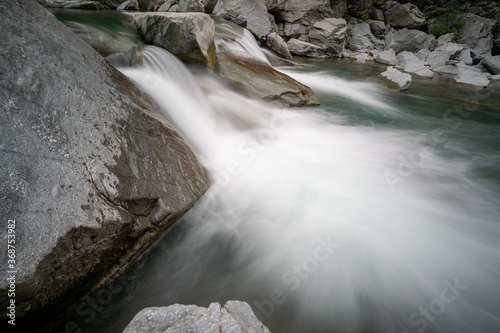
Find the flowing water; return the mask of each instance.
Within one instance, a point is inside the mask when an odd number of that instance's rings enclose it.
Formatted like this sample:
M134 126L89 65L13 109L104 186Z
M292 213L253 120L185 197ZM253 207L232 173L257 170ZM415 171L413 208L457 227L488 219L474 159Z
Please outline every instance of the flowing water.
M120 332L141 308L179 303L206 306L215 301L240 300L248 302L261 320L274 332L499 332L500 327L500 89L494 86L487 90L478 90L454 85L445 78L432 80L415 79L407 93L389 91L375 78L385 67L369 64L361 65L345 60L301 60L302 67L280 69L289 75L310 86L318 95L322 106L296 109L273 109L231 91L212 74L187 68L174 57L159 48L149 47L145 50L143 66L119 68L161 104L165 112L155 116L175 122L210 174L213 184L204 197L118 280L126 287L94 311L87 300L69 320L76 322L83 332Z

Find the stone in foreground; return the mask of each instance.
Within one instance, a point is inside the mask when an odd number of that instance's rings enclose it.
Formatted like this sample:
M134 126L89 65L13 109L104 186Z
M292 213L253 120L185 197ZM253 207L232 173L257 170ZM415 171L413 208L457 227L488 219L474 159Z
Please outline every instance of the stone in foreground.
M408 89L412 81L411 75L409 74L403 73L391 66L389 66L385 72L381 73L381 76L386 79L386 82L391 86L396 88L400 91L403 91Z
M215 27L213 19L209 15L202 13L182 13L160 12L149 12L147 13L126 13L132 17L135 26L140 36L146 43L164 48L176 56L181 60L187 62L206 64L208 68L213 68L215 61L215 45L214 41L215 33Z
M246 53L233 51L231 52L218 53L215 70L221 77L232 85L239 91L249 97L263 100L277 106L283 107L319 105L319 101L311 89L288 76L276 70L265 62Z
M176 304L166 307L155 307L143 309L136 315L122 333L166 332L217 333L223 333L227 332L236 333L270 333L269 329L259 321L248 304L244 302L236 301L228 301L223 307L218 303L213 303L207 308L199 307L195 305L184 305Z

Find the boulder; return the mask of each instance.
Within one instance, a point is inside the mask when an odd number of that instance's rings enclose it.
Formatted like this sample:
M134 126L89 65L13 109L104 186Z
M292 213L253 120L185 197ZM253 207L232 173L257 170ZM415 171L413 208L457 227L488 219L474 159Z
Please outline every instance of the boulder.
M496 74L498 75L493 75L491 79L493 81L500 81L500 74Z
M416 52L420 51L422 49L433 49L436 42L435 38L433 39L425 33L421 31L417 30L402 29L398 31L392 32L386 35L386 44L385 49L393 48L396 53L399 53L403 51Z
M442 35L438 37L437 42L437 46L439 47L445 44L450 43L453 41L455 34L453 33L448 33L443 35Z
M468 13L460 15L464 23L464 27L460 30L460 34L462 37L459 41L460 43L467 44L471 49L472 60L479 61L485 57L491 55L491 52L493 44L493 31L496 21Z
M117 10L129 10L138 11L139 9L139 5L137 1L138 0L129 0L124 2L119 6L118 6Z
M118 274L127 268L133 260L193 205L209 186L208 176L171 122L166 127L152 116L162 112L158 105L49 12L33 0L18 0L0 4L0 29L10 37L3 40L0 50L0 91L2 146L0 182L0 215L16 221L16 250L16 318L51 306L51 317L68 304L68 292L72 293L71 302L76 302L92 288L105 284L112 274ZM7 305L7 269L0 271L0 302ZM7 263L7 250L0 253L1 262ZM6 239L7 227L0 229L0 238ZM29 332L20 327L15 325L19 332ZM24 324L22 319L15 324Z
M415 75L431 78L435 74L425 66L424 61L420 60L416 55L412 53L407 51L402 51L397 57L398 64L405 72L412 73L417 74Z
M178 1L176 0L167 0L159 7L157 11L160 12L166 12L170 10L170 9L173 5L178 3Z
M447 65L439 67L438 67L432 70L436 73L443 74L451 74L455 75L459 74L459 67L458 67L455 65Z
M398 65L398 61L396 57L396 55L393 49L387 49L389 50L373 52L373 57L374 61L384 64L395 66Z
M304 35L307 35L309 32L309 28L301 24L299 24L285 23L284 28L284 35L288 37L297 39Z
M299 24L307 26L313 25L313 24L326 18L339 17L345 16L341 13L345 8L344 0L285 0L265 0L268 9L277 19L280 22Z
M485 57L481 62L481 65L489 72L494 75L500 74L500 54L496 56Z
M383 49L384 43L375 37L371 32L370 25L367 23L360 23L349 26L349 31L350 35L347 43L346 48L354 52L366 52L371 49L375 49L379 50Z
M473 58L472 60L470 49L463 49L457 58L459 61L463 61L466 65L472 65L473 63Z
M315 23L311 28L309 32L309 39L311 43L321 48L324 54L329 57L342 57L342 52L346 44L347 36L346 22L344 19L328 18Z
M287 59L291 59L292 57L289 50L287 45L284 41L277 33L273 32L273 33L269 34L266 39L266 45L271 49L280 55Z
M203 1L201 0L179 0L178 2L178 6L177 11L180 12L201 12L203 13L205 11Z
M459 68L458 75L454 77L454 81L461 84L469 85L477 87L487 87L490 81L485 74L478 70L471 68Z
M434 52L430 52L425 61L426 64L430 66L431 69L444 66L446 65L446 61L448 61L450 56L450 53L446 51L432 51Z
M423 49L414 54L416 57L425 62L426 58L427 58L431 51L430 51L427 49Z
M219 0L202 0L203 5L205 13L212 13L218 1Z
M385 21L393 27L397 29L403 28L414 29L426 29L426 21L424 16L417 6L410 3L402 4L395 1L390 1L386 4L388 8L384 11Z
M390 86L394 87L400 91L403 91L408 89L412 81L411 75L409 74L403 73L391 66L389 66L385 72L381 73L381 77L383 77Z
M386 26L384 22L385 21L372 20L368 20L367 23L368 23L373 34L375 36L378 38L380 38L384 37L386 30Z
M246 18L247 24L246 28L251 32L259 39L261 39L272 32L271 22L269 20L267 9L264 0L254 0L250 1L242 0L219 0L214 8L213 13L216 14L225 11L233 11L237 13L236 17L240 15Z
M464 49L464 47L455 43L449 42L447 42L436 48L435 51L444 51L449 52L450 56L450 59L454 59L457 58Z
M319 105L319 101L311 89L288 76L276 70L268 64L259 59L252 56L246 52L229 52L217 53L216 72L239 91L249 97L263 100L277 106L283 107L296 106Z
M213 68L215 61L215 46L214 42L215 32L215 28L213 20L209 15L202 13L181 13L157 12L155 13L126 13L132 17L135 26L140 36L146 43L161 47L176 55L179 59L186 62L201 63L206 64L209 68Z
M324 54L323 50L319 47L313 44L296 39L292 38L287 42L287 45L290 52L293 54L301 56L314 57L320 57L324 56Z
M267 327L260 322L247 303L238 301L227 301L223 307L218 303L213 303L207 308L199 307L195 305L184 305L176 304L166 307L158 307L146 308L140 311L132 320L122 333L166 332L216 333L225 332L266 333L270 333Z
M357 17L362 19L366 19L370 18L370 14L373 6L372 0L348 0L350 1L346 1L349 14L352 17Z
M75 9L94 10L102 10L106 8L100 3L96 1L84 1L82 2L73 2L66 5L62 8L69 9Z

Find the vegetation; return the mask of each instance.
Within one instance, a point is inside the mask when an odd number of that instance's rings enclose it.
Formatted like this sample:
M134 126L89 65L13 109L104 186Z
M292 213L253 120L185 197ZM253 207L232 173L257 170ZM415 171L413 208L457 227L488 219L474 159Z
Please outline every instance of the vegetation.
M437 17L436 22L432 24L429 28L429 33L435 36L436 38L442 35L449 33L455 33L455 39L460 39L459 31L464 27L465 23L463 19L459 14L461 14L457 10L453 9L449 9Z

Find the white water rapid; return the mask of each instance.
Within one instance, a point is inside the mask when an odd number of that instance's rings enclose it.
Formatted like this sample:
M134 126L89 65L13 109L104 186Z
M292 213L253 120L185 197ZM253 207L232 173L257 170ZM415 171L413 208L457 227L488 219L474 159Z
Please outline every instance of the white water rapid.
M328 103L316 108L276 110L236 94L207 73L194 76L178 61L164 50L148 46L142 67L120 69L155 98L165 111L159 118L166 117L174 121L210 173L214 185L186 216L187 231L166 254L159 255L141 283L145 286L132 296L138 299L150 297L157 303L174 288L179 301L203 303L237 298L246 301L273 332L500 332L500 287L500 218L499 183L477 175L478 161L499 161L498 150L483 148L470 156L471 144L443 135L435 139L433 130L447 125L446 121L438 118L427 120L428 128L411 130L377 126L353 126ZM349 81L330 76L325 72L288 71L288 74L309 85L317 92L349 99L353 105L369 105L373 111L387 117L400 117L403 111L383 97L384 89L373 83Z

